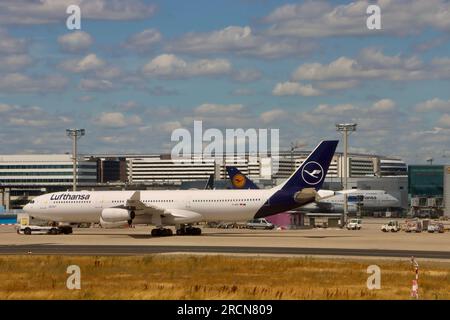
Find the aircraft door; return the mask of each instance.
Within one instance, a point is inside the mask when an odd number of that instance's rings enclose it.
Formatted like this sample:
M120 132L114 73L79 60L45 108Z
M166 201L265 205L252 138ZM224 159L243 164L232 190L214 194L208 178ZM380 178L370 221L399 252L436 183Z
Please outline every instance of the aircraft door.
M103 198L100 196L98 196L94 201L95 204L94 205L96 209L102 209L103 207Z
M42 200L44 201L39 201L39 209L43 209L44 210L48 208L48 201L46 200Z

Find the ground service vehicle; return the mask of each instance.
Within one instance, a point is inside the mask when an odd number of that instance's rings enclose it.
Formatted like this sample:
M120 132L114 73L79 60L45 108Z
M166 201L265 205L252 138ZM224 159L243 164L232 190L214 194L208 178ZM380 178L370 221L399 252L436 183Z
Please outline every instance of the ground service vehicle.
M421 221L414 220L412 221L407 221L406 224L405 232L414 232L418 233L422 232L422 225Z
M436 223L430 223L428 226L427 231L430 233L438 232L439 233L444 233L444 226L443 224L439 222L438 223L434 222Z
M60 234L68 234L72 233L72 228L67 226L48 226L28 225L18 225L16 228L18 234L24 234L28 235L35 234L49 234L53 235Z
M265 219L264 218L261 218L257 219L253 219L247 222L246 227L250 229L274 229L275 225L269 222Z
M351 219L347 224L346 228L349 230L360 230L362 226L362 220L360 219Z
M394 220L392 220L387 223L387 224L382 225L381 230L384 232L396 232L400 231L400 226L398 222L399 221Z

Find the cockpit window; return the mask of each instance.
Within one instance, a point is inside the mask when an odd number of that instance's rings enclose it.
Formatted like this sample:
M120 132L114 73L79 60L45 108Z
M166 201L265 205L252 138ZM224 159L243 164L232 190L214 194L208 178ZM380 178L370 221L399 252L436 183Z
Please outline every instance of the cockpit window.
M32 199L29 203L31 204L35 203L34 199L33 201Z

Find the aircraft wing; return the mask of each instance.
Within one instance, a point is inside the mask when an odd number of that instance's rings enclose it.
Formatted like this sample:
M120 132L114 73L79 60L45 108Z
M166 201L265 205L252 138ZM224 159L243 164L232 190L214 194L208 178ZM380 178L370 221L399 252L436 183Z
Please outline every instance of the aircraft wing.
M128 199L126 203L126 207L127 209L135 211L136 216L137 215L141 215L146 214L151 215L156 214L163 215L165 214L165 210L154 206L143 203L140 199L140 191L135 191L132 196Z
M188 223L200 221L202 217L200 214L193 211L182 209L165 209L157 207L152 205L146 204L140 200L140 191L136 191L126 202L126 208L135 211L135 215L152 215L152 219L155 218L155 222L161 218L165 219L166 222L175 223Z

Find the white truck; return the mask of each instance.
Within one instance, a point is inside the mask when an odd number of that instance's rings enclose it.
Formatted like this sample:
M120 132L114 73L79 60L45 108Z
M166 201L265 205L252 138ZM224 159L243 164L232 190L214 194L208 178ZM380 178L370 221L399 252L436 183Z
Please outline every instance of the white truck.
M360 219L352 219L347 223L346 228L349 230L360 230L362 226L362 220Z
M72 234L72 227L65 225L58 225L54 224L50 225L45 225L43 224L39 225L39 223L34 224L30 224L30 217L26 214L19 214L18 217L18 222L16 226L16 230L18 234L23 234L27 235L36 234L49 234L53 235L60 234Z
M397 232L401 230L400 225L397 220L392 220L388 222L388 223L381 226L381 230L384 232Z
M433 222L428 225L427 230L429 233L433 233L435 232L440 233L444 233L445 231L445 229L443 223L439 222Z

